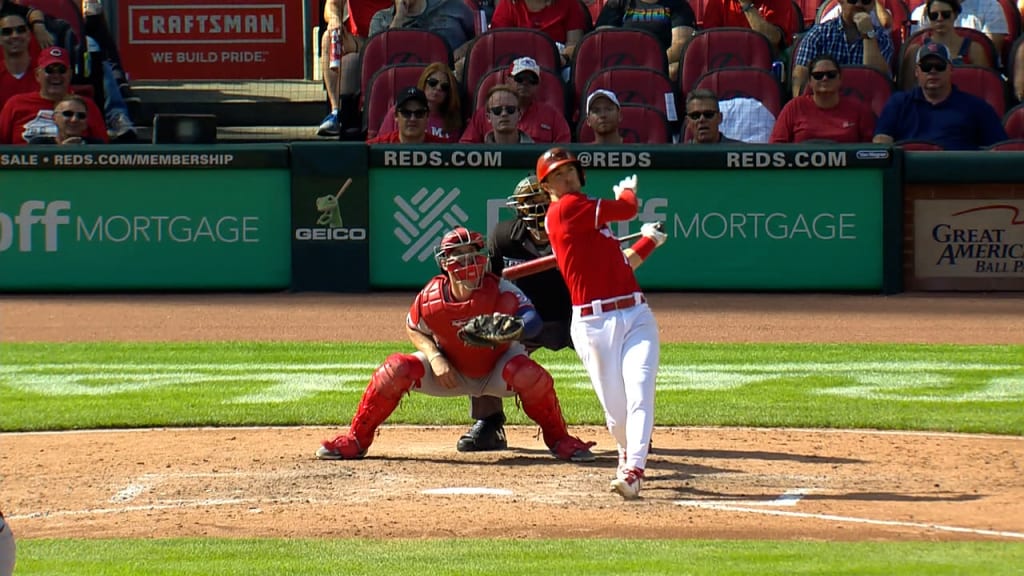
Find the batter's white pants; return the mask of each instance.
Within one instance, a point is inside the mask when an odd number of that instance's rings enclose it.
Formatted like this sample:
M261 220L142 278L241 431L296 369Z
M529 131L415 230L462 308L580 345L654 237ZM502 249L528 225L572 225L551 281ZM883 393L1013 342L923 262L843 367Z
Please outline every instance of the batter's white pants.
M4 520L0 517L0 576L12 576L14 567L16 547L14 537L10 526L6 524Z
M606 422L609 431L618 444L620 454L625 453L625 468L645 469L654 420L655 381L659 365L660 349L658 330L653 313L645 302L629 308L581 317L579 307L574 307L571 328L571 334L574 346L590 377L594 389L605 412Z

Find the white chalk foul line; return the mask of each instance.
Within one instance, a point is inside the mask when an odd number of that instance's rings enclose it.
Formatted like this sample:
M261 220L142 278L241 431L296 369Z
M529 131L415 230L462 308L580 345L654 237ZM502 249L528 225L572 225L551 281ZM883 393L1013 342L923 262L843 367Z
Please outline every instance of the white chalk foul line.
M106 514L115 514L139 511L147 511L214 506L234 505L258 501L251 497L250 499L214 499L194 501L182 501L174 503L148 505L140 506L127 506L115 508L102 508L82 510L76 510L45 512L36 512L18 515L8 515L6 519L28 519L51 518L67 516L101 515Z
M922 523L849 517L826 514L820 514L747 507L703 501L698 502L690 501L678 501L679 505L725 511L738 512L787 517L813 519L850 523L884 526L904 527L988 536L1024 539L1024 533L1005 531L990 530Z

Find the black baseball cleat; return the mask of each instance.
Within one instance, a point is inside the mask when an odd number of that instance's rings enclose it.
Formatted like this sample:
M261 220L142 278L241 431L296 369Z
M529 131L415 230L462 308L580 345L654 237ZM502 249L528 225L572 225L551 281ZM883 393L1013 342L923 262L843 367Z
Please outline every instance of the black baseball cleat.
M457 444L457 451L462 452L494 451L507 449L507 440L503 425L507 421L504 412L499 412L491 416L477 421L469 431L460 438Z

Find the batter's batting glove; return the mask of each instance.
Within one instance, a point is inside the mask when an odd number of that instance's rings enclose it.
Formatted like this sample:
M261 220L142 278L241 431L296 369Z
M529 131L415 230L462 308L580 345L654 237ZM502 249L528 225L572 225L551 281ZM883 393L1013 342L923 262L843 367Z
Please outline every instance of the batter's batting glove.
M667 241L668 237L664 231L662 222L648 222L642 225L641 230L641 234L645 237L649 238L659 247Z
M613 187L614 194L616 199L620 199L622 195L626 190L630 190L635 194L637 187L637 178L636 173L630 176L621 180L618 184Z

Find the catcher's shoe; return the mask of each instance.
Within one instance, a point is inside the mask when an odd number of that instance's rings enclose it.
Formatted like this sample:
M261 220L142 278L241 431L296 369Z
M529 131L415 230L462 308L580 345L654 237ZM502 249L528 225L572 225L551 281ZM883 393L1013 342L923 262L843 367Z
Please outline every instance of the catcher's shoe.
M584 442L578 438L573 436L568 436L557 442L552 451L556 458L576 462L591 462L596 460L596 456L589 449L597 444L594 442Z
M638 499L644 474L643 470L634 468L620 471L615 479L611 481L610 486L611 491L619 493L622 498L626 500L633 500Z
M477 420L468 432L460 437L456 447L459 452L494 451L507 449L507 440L503 424L507 421L504 412L499 412L484 419Z
M358 441L355 437L346 435L341 435L331 440L323 441L321 447L319 447L315 455L316 458L322 460L333 460L360 459L365 456L366 450L361 447Z

